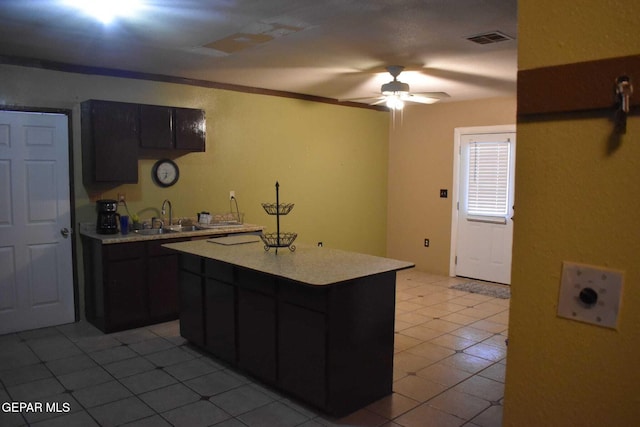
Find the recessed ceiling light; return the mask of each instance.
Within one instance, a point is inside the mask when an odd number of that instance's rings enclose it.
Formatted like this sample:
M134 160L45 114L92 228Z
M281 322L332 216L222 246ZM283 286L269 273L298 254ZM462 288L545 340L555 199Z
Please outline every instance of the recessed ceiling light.
M65 0L65 3L80 10L89 15L99 20L105 24L109 23L117 17L130 17L143 6L143 0Z

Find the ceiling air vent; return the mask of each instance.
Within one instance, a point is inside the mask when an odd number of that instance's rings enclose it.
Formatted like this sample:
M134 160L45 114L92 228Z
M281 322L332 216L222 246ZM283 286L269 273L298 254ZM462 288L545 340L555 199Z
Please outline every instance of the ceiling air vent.
M509 40L513 40L513 37L508 36L505 34L498 31L492 31L494 32L489 32L467 37L467 40L471 41L475 43L484 45L485 44L489 44L496 43Z

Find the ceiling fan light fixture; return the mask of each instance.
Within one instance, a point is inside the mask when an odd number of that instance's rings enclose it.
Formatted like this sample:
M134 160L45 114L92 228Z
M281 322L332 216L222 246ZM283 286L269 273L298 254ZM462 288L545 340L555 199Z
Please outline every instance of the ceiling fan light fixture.
M380 91L381 96L375 97L376 101L368 105L384 105L389 109L393 111L398 110L402 110L407 102L411 103L426 104L432 104L437 102L444 98L450 97L446 92L435 92L411 93L409 84L403 82L398 80L398 76L405 67L399 66L388 66L387 71L392 75L393 80L382 85ZM352 98L351 101L355 101L369 99L373 99L373 97L365 98Z
M408 93L410 89L408 84L397 80L395 80L390 82L386 83L381 86L381 91L383 95L390 95L396 93Z
M401 97L396 94L391 94L386 97L386 101L385 103L387 107L393 110L402 110L404 107L404 102L401 98Z

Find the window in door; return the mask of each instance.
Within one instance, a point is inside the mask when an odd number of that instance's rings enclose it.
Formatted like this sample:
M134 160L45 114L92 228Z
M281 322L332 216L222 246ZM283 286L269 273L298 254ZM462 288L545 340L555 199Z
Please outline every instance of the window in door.
M495 142L470 142L468 149L468 180L467 203L467 212L469 216L505 218L509 211L509 202L510 182L509 178L510 164L510 153L511 145L509 141L499 141Z

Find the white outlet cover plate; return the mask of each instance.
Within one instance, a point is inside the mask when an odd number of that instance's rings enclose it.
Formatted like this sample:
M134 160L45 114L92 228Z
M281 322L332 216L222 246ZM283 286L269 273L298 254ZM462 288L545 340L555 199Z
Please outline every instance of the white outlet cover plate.
M563 265L557 316L611 328L616 328L621 299L623 279L623 272L600 267L564 261ZM592 288L597 293L597 302L591 306L586 305L579 299L580 292L586 288Z

